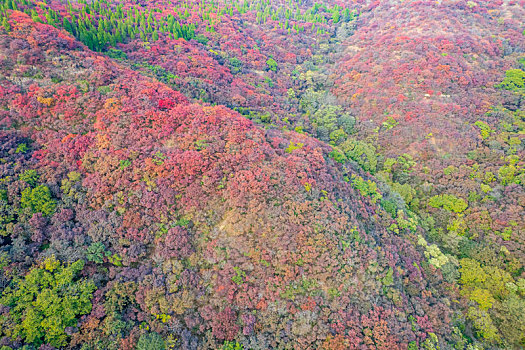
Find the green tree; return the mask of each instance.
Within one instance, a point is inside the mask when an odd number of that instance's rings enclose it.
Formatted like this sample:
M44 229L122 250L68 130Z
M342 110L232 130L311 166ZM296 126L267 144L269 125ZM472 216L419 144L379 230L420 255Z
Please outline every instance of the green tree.
M90 245L87 250L86 256L88 261L91 261L96 263L99 264L103 263L104 259L104 256L109 256L110 254L111 253L105 251L105 246L102 242L97 242Z
M10 31L11 28L9 23L7 19L7 17L4 17L2 21L2 25L6 31Z
M33 187L38 183L39 177L37 173L34 169L24 171L19 177L20 180L26 182L29 186Z
M9 286L4 291L0 300L0 304L10 308L9 316L11 327L5 332L13 338L21 337L26 342L37 346L46 343L59 348L67 344L68 337L64 330L68 327L73 327L77 325L77 316L89 313L92 307L91 298L96 288L93 282L77 277L84 266L84 262L79 260L69 265L64 265L53 256L33 268L26 276L15 278Z
M28 188L22 191L21 202L21 208L30 208L35 213L39 212L46 216L50 216L54 211L56 206L56 202L51 198L51 194L49 188L44 185L40 185L32 189Z
M166 345L162 337L157 333L150 333L146 334L143 334L138 340L136 349L139 350L164 350L166 349Z
M506 71L504 80L500 84L496 85L496 87L514 91L522 91L525 87L525 71L518 69L512 69L507 71Z
M243 350L244 348L244 346L238 342L236 341L226 341L223 345L222 350Z
M445 210L456 213L460 213L467 209L468 205L466 201L453 195L444 194L442 195L437 195L430 198L429 203L430 207L438 208L443 207Z

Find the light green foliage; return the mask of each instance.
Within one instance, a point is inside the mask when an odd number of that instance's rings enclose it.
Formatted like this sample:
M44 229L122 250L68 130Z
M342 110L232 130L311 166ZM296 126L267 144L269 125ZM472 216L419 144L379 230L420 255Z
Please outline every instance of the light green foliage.
M242 67L242 61L236 57L233 57L229 59L230 67L231 72L235 74L236 73L240 72Z
M509 165L507 166L502 166L498 171L498 177L502 185L506 186L517 182L516 174L518 173L518 168L514 165Z
M244 346L238 342L236 341L226 341L223 345L222 350L243 350L244 348Z
M483 338L489 341L500 341L500 336L498 330L494 324L491 318L487 312L483 310L479 309L475 307L471 307L468 312L467 318L471 320L476 330L477 335L481 338Z
M301 109L311 121L315 129L315 135L319 139L325 141L329 141L332 136L332 142L340 143L350 134L354 133L356 121L355 117L345 112L341 106L337 104L336 97L322 88L323 81L325 80L325 76L316 71L309 70L305 73L301 73L300 78L306 84L310 86L301 96L299 103Z
M276 72L277 70L277 63L273 58L269 58L266 62L267 66L267 68L269 71L273 71Z
M366 197L370 197L372 203L376 203L377 201L382 199L382 195L379 192L376 183L370 180L365 180L361 177L355 174L352 174L352 187L358 190L362 195Z
M206 149L208 146L208 141L206 140L197 140L195 143L195 147L197 151L200 151Z
M397 212L397 205L394 201L390 200L382 199L381 201L381 205L385 211L389 213L394 218Z
M312 101L311 106L309 109L310 113L312 113L312 122L316 129L317 137L324 141L328 141L331 133L338 129L338 117L340 117L342 113L342 109L340 106L332 105L322 105L316 109L312 109L313 106L318 105L321 101ZM302 99L301 103L303 103L304 98L306 98L307 94L305 94L306 96ZM316 94L316 98L318 98L320 94Z
M396 233L400 233L400 230L410 230L414 232L417 230L417 220L413 217L405 217L405 213L401 210L397 210L397 213L396 222L392 224L388 229ZM413 214L410 215L413 216Z
M289 146L285 149L285 152L290 153L291 153L295 150L300 149L305 145L302 143L298 143L290 142Z
M12 321L12 328L7 330L8 335L14 338L20 337L27 342L38 346L44 342L56 347L66 346L68 337L65 332L65 328L77 326L77 316L89 313L92 307L91 301L92 295L96 288L93 282L77 278L85 263L79 260L69 265L64 265L53 257L49 257L41 264L31 269L27 276L15 278L11 285L5 289L0 300L0 304L11 307L9 315Z
M458 168L452 165L449 166L444 169L443 168L443 172L445 175L449 175L453 174L453 173L458 171Z
M460 236L463 236L469 231L467 223L463 217L459 217L454 219L453 219L452 223L451 223L447 226L447 230L450 232L454 232L456 234Z
M484 289L476 289L470 293L470 299L478 303L480 309L482 310L486 310L490 309L495 301L491 294L488 290Z
M136 346L136 350L164 350L166 349L166 345L162 337L157 333L149 333L141 335L141 336L138 341Z
M44 185L40 185L32 189L27 187L22 193L21 200L21 208L29 208L35 213L39 212L46 216L50 216L54 211L56 206L56 202L51 197L51 193L48 187Z
M513 232L511 227L507 227L501 232L501 236L502 236L504 240L508 241L512 238L512 234Z
M525 85L525 71L518 69L512 69L505 72L505 79L499 84L495 87L502 88L507 90L518 91L524 89Z
M391 184L392 190L398 193L404 200L407 204L409 204L413 201L416 196L416 192L414 188L411 185L407 183L404 184L400 184L396 182L395 182Z
M108 85L104 86L99 86L97 89L97 91L101 93L102 95L106 95L112 91L112 87L111 85Z
M79 196L80 195L77 190L77 188L81 181L81 174L77 172L73 171L74 172L71 172L67 175L68 179L63 179L62 182L61 188L63 195L69 196L74 198Z
M202 34L198 34L195 38L196 41L203 45L205 45L207 44L209 40L206 36Z
M339 144L341 141L346 139L347 135L342 129L338 129L333 131L330 133L330 139L333 144Z
M337 162L343 164L345 163L347 159L343 153L336 149L333 149L332 152L330 152L329 156Z
M163 323L167 323L171 319L171 315L166 314L162 313L163 314L158 314L156 315L156 319L161 321Z
M11 27L7 19L7 17L4 17L2 20L2 26L5 30L5 31L9 32L11 29Z
M316 279L306 278L303 277L301 281L295 281L287 285L285 291L280 294L281 298L290 300L294 300L298 296L312 296L313 294L318 292L319 283Z
M165 159L167 159L167 156L162 153L163 152L158 151L154 154L154 158L152 160L156 165L160 165L164 163Z
M26 153L29 149L26 143L22 143L18 145L16 149L15 153L24 153L22 154Z
M400 167L401 171L405 173L410 173L412 172L412 168L416 165L416 163L411 155L405 153L404 155L399 156L396 162Z
M428 204L432 207L437 208L442 208L448 211L456 213L460 213L467 209L468 205L465 200L456 197L452 195L446 194L438 195L431 197Z
M310 183L306 182L305 184L304 182L304 187L307 192L310 192L312 188L312 185Z
M244 278L246 277L246 273L243 271L238 267L234 267L233 270L234 268L235 275L231 278L233 282L237 284L238 285L240 285L244 283Z
M340 145L340 147L344 152L347 157L353 160L359 164L363 169L372 173L376 172L378 156L376 152L376 148L372 145L368 143L359 140L349 139Z
M466 296L473 302L473 306L469 309L467 316L473 324L479 337L492 342L496 342L500 340L500 333L494 324L494 320L488 312L496 306L498 314L501 307L505 307L512 304L515 307L509 307L505 312L505 317L497 316L498 322L511 322L513 327L525 329L525 324L517 321L521 318L522 313L522 309L525 309L525 303L519 295L521 289L518 285L522 284L521 279L516 283L508 272L495 266L486 265L484 266L476 260L468 258L460 259L460 267L459 271L461 275L459 281L462 286L462 294ZM512 333L507 339L513 338L516 341L520 341L522 335L517 334Z
M495 132L487 123L479 120L475 122L475 125L480 128L480 132L482 137L484 140L488 138L491 134Z
M130 160L126 159L127 160L120 160L120 164L119 165L120 169L124 169L128 167L132 164Z
M472 286L479 286L483 284L486 280L488 276L481 266L479 262L472 259L466 258L460 260L461 267L460 270L461 275L460 282L465 285Z
M355 131L355 127L356 121L355 117L347 113L341 115L338 119L338 123L340 127L345 133L350 134L354 133Z
M399 122L392 117L390 115L382 124L382 126L387 130L389 130L393 128L399 124Z
M483 184L480 185L481 190L485 193L487 193L491 191L492 191L492 189L489 185Z
M383 276L382 283L384 286L388 286L392 285L394 281L393 280L393 269L390 267L387 272L387 273L384 278Z
M421 345L420 349L423 350L440 350L439 343L439 341L435 333L429 333L427 338Z
M0 236L5 236L9 235L8 229L8 225L14 221L16 212L13 207L8 204L7 190L0 190Z
M429 245L422 235L418 235L418 245L422 246L426 249L424 253L430 264L437 268L441 268L451 260L448 257L442 253L438 246L434 244Z
M127 54L125 53L121 50L113 48L110 48L106 53L107 56L114 59L122 61L123 60L127 58Z
M122 266L122 260L124 259L117 254L114 254L108 257L109 262L116 266Z

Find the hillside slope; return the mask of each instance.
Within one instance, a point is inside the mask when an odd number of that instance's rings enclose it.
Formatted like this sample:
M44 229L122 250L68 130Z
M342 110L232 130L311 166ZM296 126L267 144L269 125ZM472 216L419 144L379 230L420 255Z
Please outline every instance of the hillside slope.
M179 93L91 51L64 32L34 21L21 11L9 15L9 30L0 32L1 215L3 292L0 324L1 344L16 349L27 343L43 349L53 347L95 349L153 348L164 342L172 348L203 349L234 346L231 340L252 349L283 348L376 348L391 349L454 343L450 325L454 300L438 269L427 263L422 251L433 248L421 242L415 222L400 211L395 220L378 205L381 195L360 169L338 165L330 156L332 148L308 136L291 132L262 129L230 109L193 104Z

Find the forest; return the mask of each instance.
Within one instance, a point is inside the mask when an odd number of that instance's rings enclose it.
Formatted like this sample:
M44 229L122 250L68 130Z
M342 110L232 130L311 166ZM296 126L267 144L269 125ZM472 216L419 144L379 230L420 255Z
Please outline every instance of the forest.
M466 350L525 349L525 0L0 0L0 350L154 350L181 349Z

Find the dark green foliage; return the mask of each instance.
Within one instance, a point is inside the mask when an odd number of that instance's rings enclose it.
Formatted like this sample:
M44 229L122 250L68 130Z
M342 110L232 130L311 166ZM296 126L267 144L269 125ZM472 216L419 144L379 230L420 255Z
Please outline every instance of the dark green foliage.
M386 211L393 216L394 218L397 213L397 206L395 202L390 200L382 199L381 201L381 205L385 210Z
M112 48L110 48L106 53L107 56L118 60L123 60L127 58L127 55L123 52L120 50Z
M34 187L37 183L39 179L39 177L36 171L32 169L31 170L27 170L22 173L19 178L22 181L26 182L29 186Z
M204 45L206 45L207 44L209 40L206 36L202 34L198 34L195 38L196 41Z
M103 263L105 255L109 257L110 253L105 251L105 246L104 244L100 242L95 242L97 243L93 243L88 247L86 255L87 260L99 264Z
M230 68L232 72L233 73L239 73L242 67L242 61L236 57L229 58Z

